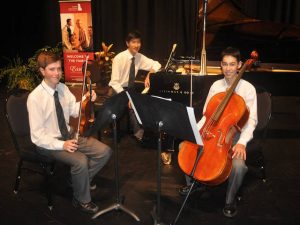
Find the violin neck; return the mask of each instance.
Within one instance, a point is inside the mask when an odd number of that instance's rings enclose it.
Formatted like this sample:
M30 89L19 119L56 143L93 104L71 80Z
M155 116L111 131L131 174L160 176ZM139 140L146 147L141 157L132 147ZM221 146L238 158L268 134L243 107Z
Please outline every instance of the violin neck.
M84 94L85 87L86 83L86 79L87 65L89 56L87 55L86 57L84 70L83 79L82 90L81 94L81 98L79 110L78 123L77 131L77 135L79 135L80 127L81 120L82 114L81 115L82 107L82 101Z

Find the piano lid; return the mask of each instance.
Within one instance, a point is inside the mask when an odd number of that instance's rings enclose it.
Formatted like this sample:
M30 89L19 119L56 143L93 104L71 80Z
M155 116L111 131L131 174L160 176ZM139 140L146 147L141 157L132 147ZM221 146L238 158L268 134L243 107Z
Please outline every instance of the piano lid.
M241 12L237 4L231 0L208 0L206 24L206 47L207 59L213 61L219 60L220 52L228 46L235 46L241 49L242 56L247 56L255 48L260 54L260 58L262 62L271 63L300 63L300 26L296 25L259 20L250 17ZM199 15L200 21L203 19L203 1L200 0L199 5ZM198 37L202 39L203 26L202 28L203 23L200 22L198 29ZM198 43L202 43L201 39ZM202 49L201 45L198 49Z

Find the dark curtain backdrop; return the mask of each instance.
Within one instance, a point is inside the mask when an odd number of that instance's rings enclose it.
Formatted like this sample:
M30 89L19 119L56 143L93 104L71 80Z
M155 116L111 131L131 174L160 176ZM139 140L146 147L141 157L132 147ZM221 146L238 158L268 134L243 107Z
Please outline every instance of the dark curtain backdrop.
M241 6L244 12L253 17L258 18L262 20L267 20L276 22L280 22L292 24L296 24L300 25L300 1L298 0L240 0Z
M114 44L113 51L118 52L126 48L125 42L125 38L129 30L138 29L142 35L142 52L149 56L163 61L169 54L174 43L178 44L176 51L180 55L189 55L193 54L195 26L195 18L197 11L195 0L126 0L128 1L113 0L109 1L93 1L93 22L95 27L96 45L96 49L100 48L101 41Z
M134 29L139 29L143 36L143 41L142 52L151 57L159 59L163 65L174 43L178 44L176 55L192 56L194 53L194 43L195 17L197 0L92 0L93 21L95 45L96 50L100 50L101 41L114 44L112 51L118 52L126 48L124 39L128 31ZM2 22L0 64L1 67L7 64L7 60L3 57L13 58L17 55L24 59L33 55L36 50L46 45L55 46L61 39L59 4L57 0L45 0L41 1L7 1L5 6L2 7L2 11L0 18ZM300 5L300 1L296 0L233 0L243 11L251 16L259 19L296 24L300 24Z
M54 46L61 41L59 2L55 0L44 0L42 1L6 1L2 7L2 11L0 15L0 19L2 23L1 32L2 39L1 43L0 56L1 67L7 64L6 58L12 59L18 55L25 60L33 55L36 50L47 45Z

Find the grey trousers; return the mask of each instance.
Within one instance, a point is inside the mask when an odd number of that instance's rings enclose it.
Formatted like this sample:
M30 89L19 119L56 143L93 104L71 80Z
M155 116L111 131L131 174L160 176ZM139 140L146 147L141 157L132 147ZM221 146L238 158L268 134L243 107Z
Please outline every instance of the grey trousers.
M38 147L37 149L38 153L68 165L70 168L74 198L83 203L87 203L91 201L90 188L90 183L94 177L99 171L107 162L111 156L112 152L111 148L96 139L92 137L86 138L79 137L78 143L79 145L77 152L72 153L62 150L49 150L42 148Z
M245 160L241 159L233 159L232 162L232 170L229 177L228 182L227 190L226 195L226 204L230 204L234 202L236 195L241 185L242 185L243 179L248 169L245 163Z
M244 160L240 159L233 159L232 162L232 168L231 172L229 176L227 188L226 197L226 204L230 204L234 202L236 195L241 185L242 185L243 179L248 169L246 165ZM185 177L187 185L190 185L192 181L192 180L189 176L185 175Z

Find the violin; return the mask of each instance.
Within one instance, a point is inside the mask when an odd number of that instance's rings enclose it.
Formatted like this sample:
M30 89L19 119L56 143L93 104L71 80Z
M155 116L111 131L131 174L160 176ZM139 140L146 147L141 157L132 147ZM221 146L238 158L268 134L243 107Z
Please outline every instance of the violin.
M79 120L76 135L76 139L78 140L79 135L83 136L86 131L94 124L95 120L94 108L94 104L91 99L92 99L92 84L90 76L90 72L87 72L87 64L88 58L89 56L87 55L85 63L84 72L83 82L81 99L83 99L85 91L88 90L89 94L80 104L79 115Z
M244 100L241 96L237 95L234 91L244 72L251 67L258 58L258 53L254 50L251 54L251 58L246 61L240 70L233 83L227 91L219 93L213 96L208 103L204 114L206 118L205 123L199 131L203 141L203 148L201 152L198 145L188 141L184 141L180 146L180 150L178 156L178 162L180 167L184 172L200 182L209 185L216 185L220 184L226 180L231 172L232 162L232 144L235 134L240 131L247 121L249 116L249 112L247 108Z
M85 97L87 98L81 103L81 116L79 134L82 135L83 135L85 131L87 131L94 123L95 119L94 108L94 104L91 100L92 94L92 88L90 76L87 75L88 85L87 89L89 90L89 97Z

